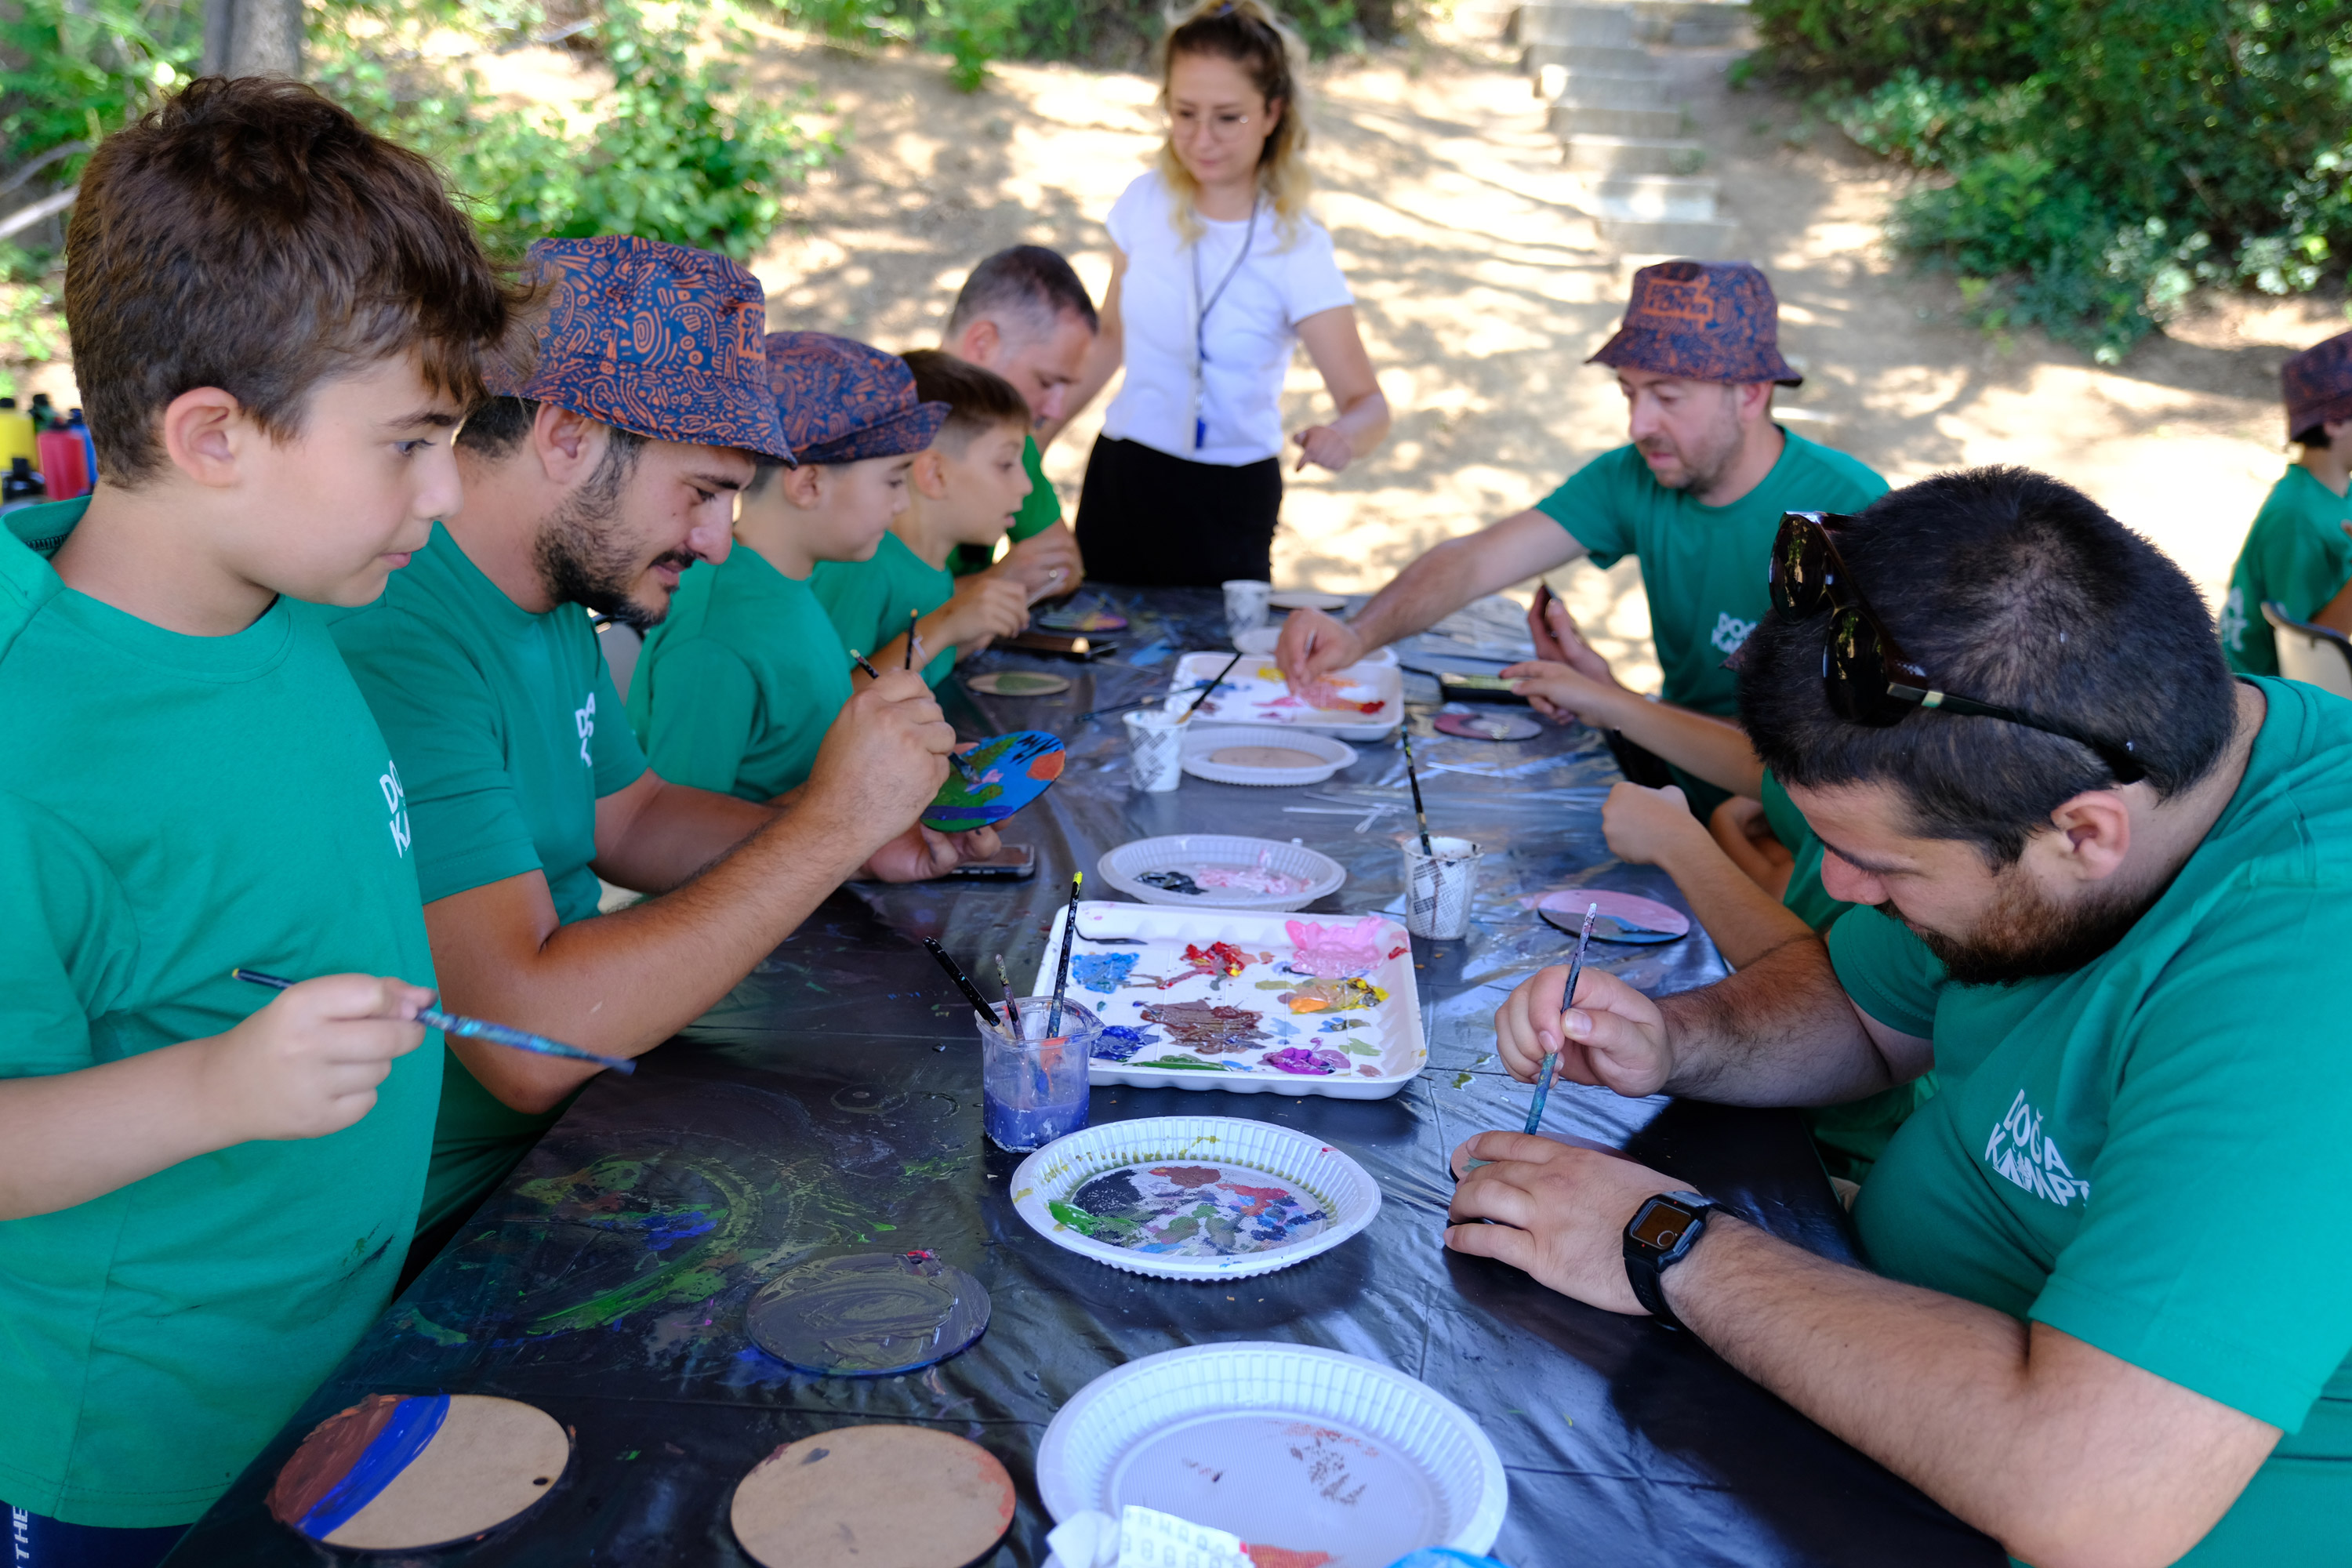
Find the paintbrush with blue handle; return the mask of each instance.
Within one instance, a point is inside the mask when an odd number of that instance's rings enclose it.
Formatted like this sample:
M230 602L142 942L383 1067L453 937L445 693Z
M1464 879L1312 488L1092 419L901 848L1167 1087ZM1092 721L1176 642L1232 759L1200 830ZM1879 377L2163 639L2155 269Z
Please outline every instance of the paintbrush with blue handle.
M418 1011L415 1021L448 1035L475 1038L530 1053L590 1062L625 1075L633 1075L636 1068L635 1060L594 1053L549 1038L497 1024L428 1008ZM277 990L289 989L296 982L252 969L241 967L231 970L234 978Z
M1539 1130L1550 1089L1558 1069L1558 1053L1545 1053L1543 1065L1524 1131L1534 1135ZM1596 902L1589 906L1572 961L1563 998L1564 1007L1571 1006L1598 912ZM1564 1010L1560 1027L1564 1035L1566 1026Z

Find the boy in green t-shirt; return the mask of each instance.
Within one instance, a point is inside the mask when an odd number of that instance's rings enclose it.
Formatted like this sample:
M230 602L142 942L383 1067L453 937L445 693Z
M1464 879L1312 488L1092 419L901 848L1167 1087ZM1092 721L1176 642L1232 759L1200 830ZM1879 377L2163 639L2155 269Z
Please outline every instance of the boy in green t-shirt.
M850 652L809 585L818 563L869 561L908 503L908 474L948 418L943 405L921 402L905 361L851 340L816 332L769 333L764 348L778 412L798 465L761 461L741 497L732 531L737 547L720 563L699 563L684 574L667 617L647 635L625 710L654 768L667 781L763 802L783 795L807 779L825 735L852 694Z
M2218 620L2225 657L2233 670L2272 676L2279 673L2273 632L2262 613L2264 602L2278 602L2288 617L2352 634L2352 539L2346 534L2352 512L2347 491L2352 491L2352 331L2292 357L2281 370L2290 437L2302 450L2267 496L2233 566L2230 588Z
M101 477L89 499L14 512L0 537L0 1477L19 1562L151 1563L205 1510L356 1342L390 1298L423 1192L442 1057L415 1020L433 979L399 773L315 606L371 601L461 494L449 437L508 319L509 300L431 167L296 83L205 79L98 147L82 178L68 245L65 306ZM239 964L296 978L277 995L231 978Z
M1003 535L1013 512L1032 489L1020 457L1029 412L1019 393L1004 379L938 351L912 351L905 357L920 396L950 409L937 440L914 464L907 504L870 562L822 564L813 579L814 589L845 641L854 647L875 643L874 663L896 668L906 659L909 614L927 679L936 687L960 659L1026 627L1030 593L1019 578L994 572L957 579L947 567L950 555L961 545L988 543Z

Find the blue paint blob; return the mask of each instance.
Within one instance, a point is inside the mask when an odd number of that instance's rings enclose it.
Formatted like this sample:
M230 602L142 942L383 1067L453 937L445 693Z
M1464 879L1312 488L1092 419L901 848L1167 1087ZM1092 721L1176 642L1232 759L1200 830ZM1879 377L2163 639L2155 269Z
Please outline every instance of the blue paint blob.
M1071 963L1072 977L1087 989L1108 994L1119 989L1138 962L1139 955L1133 953L1088 953L1073 956Z
M427 1396L406 1396L342 1477L306 1512L297 1528L311 1539L321 1540L337 1531L377 1496L419 1456L441 1428L446 1415L450 1400L446 1394Z
M1120 1063L1129 1060L1144 1047L1159 1043L1159 1036L1152 1031L1120 1026L1105 1026L1091 1053L1094 1059Z

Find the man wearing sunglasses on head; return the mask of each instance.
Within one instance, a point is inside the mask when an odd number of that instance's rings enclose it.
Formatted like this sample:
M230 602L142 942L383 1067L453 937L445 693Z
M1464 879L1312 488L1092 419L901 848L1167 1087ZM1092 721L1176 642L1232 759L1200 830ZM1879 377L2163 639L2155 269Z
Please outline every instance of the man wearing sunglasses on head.
M1853 1210L1873 1272L1820 1259L1634 1163L1518 1134L1482 1133L1456 1153L1489 1161L1457 1189L1448 1246L1499 1258L1586 1302L1677 1327L2035 1565L2344 1562L2352 1503L2352 1058L2342 1038L2344 956L2352 951L2352 704L2295 682L2230 676L2197 591L2164 555L2057 480L2012 468L1930 479L1847 519L1791 516L1772 552L1773 612L1743 657L1741 713L1756 746L1825 844L1823 886L1855 905L1828 932L1829 972L1784 950L1713 986L1654 1001L1591 969L1565 1014L1559 968L1523 983L1496 1016L1501 1054L1525 1078L1556 1049L1566 1077L1633 1096L1662 1091L1758 1106L1840 1102L1935 1068L1942 1089L1895 1134Z
M1667 704L1724 717L1735 710L1736 678L1722 666L1766 611L1760 563L1785 510L1856 510L1887 490L1885 482L1858 460L1786 430L1772 420L1773 390L1802 380L1777 348L1777 302L1765 274L1748 263L1675 260L1639 269L1621 329L1588 361L1612 368L1627 404L1631 443L1592 459L1534 508L1437 546L1411 565L1344 624L1312 609L1292 613L1282 630L1276 659L1294 684L1314 679L1430 626L1476 598L1585 557L1604 570L1630 552L1640 561ZM1502 670L1507 679L1543 681L1543 709L1629 733L1658 720L1580 637L1565 608L1545 595L1528 618L1538 661ZM1672 773L1703 817L1726 791L1676 767ZM1619 748L1630 773L1658 763Z

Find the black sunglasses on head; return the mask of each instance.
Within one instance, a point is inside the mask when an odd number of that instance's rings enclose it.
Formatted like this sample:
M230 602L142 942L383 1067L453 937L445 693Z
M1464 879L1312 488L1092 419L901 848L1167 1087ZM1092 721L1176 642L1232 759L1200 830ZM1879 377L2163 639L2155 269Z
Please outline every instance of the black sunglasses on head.
M1997 719L2075 742L2096 754L2121 785L2144 780L2147 769L2134 756L2135 742L2109 742L2012 708L1985 702L1937 689L1922 666L1903 651L1854 587L1831 531L1853 521L1843 514L1786 511L1774 542L1768 574L1773 608L1784 620L1801 621L1825 609L1832 611L1823 647L1823 682L1832 710L1844 721L1875 728L1892 727L1918 707Z

